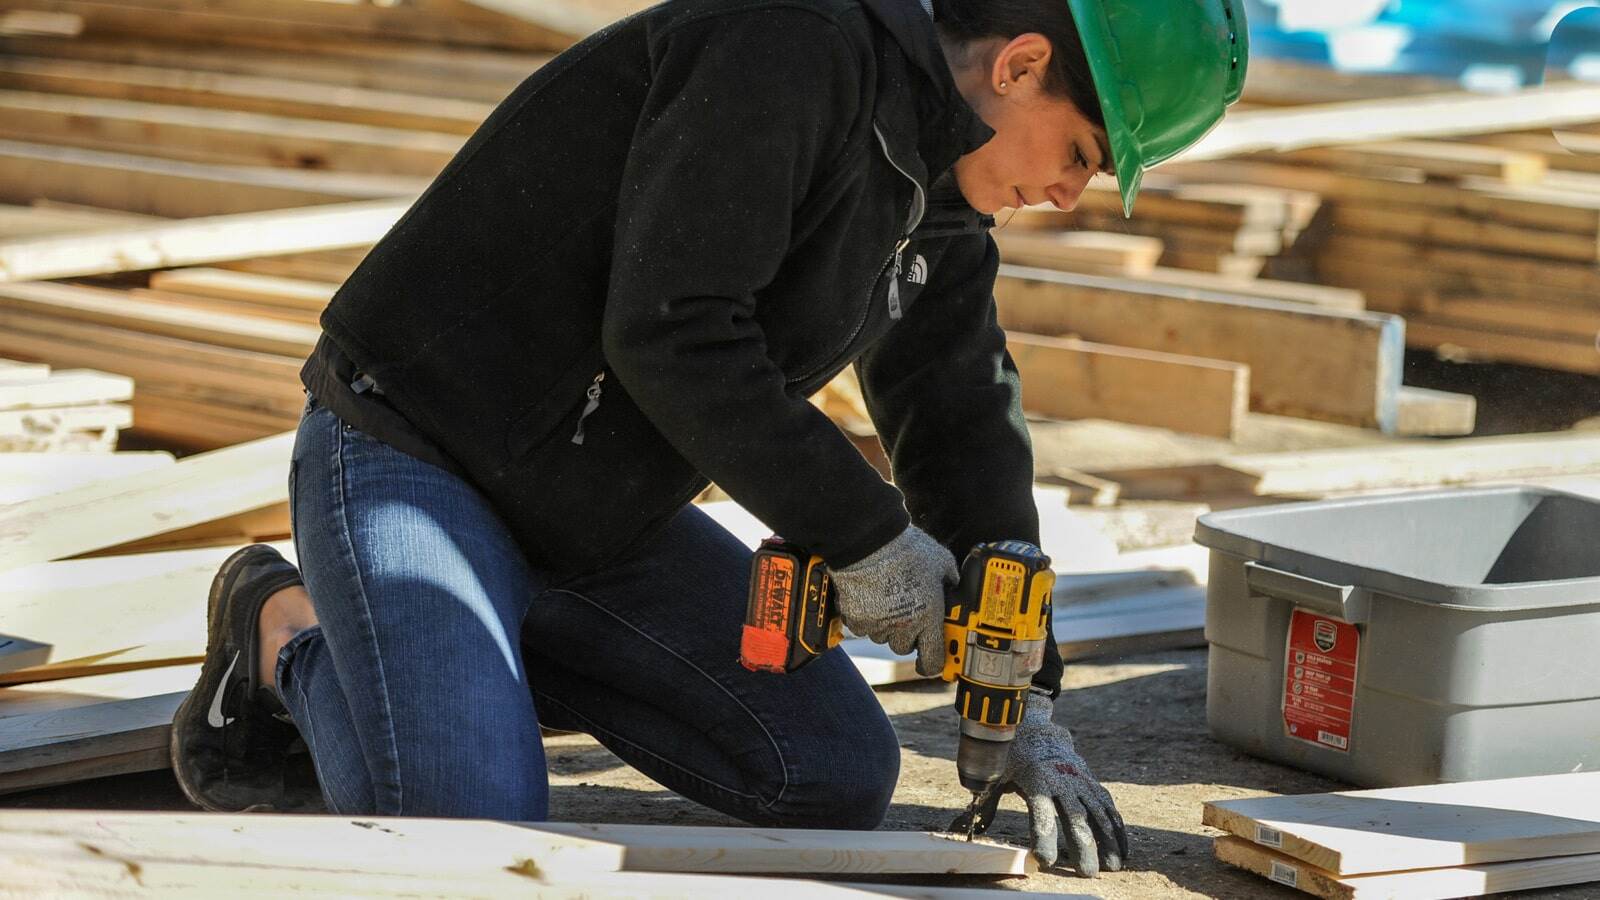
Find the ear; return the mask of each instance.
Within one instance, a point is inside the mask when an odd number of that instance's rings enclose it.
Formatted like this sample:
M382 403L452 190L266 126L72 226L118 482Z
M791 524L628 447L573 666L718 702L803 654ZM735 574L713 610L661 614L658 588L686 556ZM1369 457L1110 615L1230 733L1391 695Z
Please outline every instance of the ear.
M1050 61L1053 48L1047 38L1041 34L1032 32L1019 35L1000 48L991 67L989 82L991 89L1003 94L1016 90L1039 91L1044 83L1044 74Z

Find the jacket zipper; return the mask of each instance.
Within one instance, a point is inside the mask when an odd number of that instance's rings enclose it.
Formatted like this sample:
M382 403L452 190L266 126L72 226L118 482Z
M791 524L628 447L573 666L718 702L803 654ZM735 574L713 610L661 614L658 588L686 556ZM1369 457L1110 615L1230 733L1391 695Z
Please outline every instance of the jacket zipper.
M598 409L602 393L602 383L605 377L603 368L594 378L586 390L585 394L587 401L580 415L575 432L571 439L571 443L578 445L584 444L585 438L584 428L586 419Z
M889 150L887 141L878 125L874 122L873 129L885 156L893 168L913 184L914 192L911 214L904 235L896 245L893 255L893 276L888 292L889 315L892 320L899 320L902 315L898 284L902 269L902 255L904 250L910 243L911 235L920 224L926 212L926 194L921 184L895 161Z
M872 283L873 288L892 265L893 275L888 291L888 304L890 319L899 320L903 313L900 303L898 281L902 271L902 253L912 240L910 236L920 224L926 213L926 193L921 184L912 176L896 163L889 150L887 141L878 125L874 121L873 128L885 157L893 168L911 182L914 188L914 195L905 233L881 266ZM871 300L869 287L869 298L853 331L843 346L847 350L863 330L870 315ZM834 360L830 359L828 363L816 367L804 373L786 379L785 384L791 384L801 382L830 367Z

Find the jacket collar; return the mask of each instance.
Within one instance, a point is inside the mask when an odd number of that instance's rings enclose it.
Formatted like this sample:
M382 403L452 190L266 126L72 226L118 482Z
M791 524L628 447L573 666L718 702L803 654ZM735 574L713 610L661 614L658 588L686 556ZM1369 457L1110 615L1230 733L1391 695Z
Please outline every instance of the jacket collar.
M931 15L918 0L861 0L862 4L893 39L912 72L910 91L914 108L917 153L929 173L936 177L953 165L956 159L986 143L994 134L959 93L941 48Z

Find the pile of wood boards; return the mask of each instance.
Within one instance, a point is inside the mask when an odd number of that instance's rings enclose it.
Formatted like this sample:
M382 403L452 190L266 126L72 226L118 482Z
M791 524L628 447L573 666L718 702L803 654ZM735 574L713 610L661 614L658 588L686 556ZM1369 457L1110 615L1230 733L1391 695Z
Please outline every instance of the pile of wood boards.
M132 411L125 402L133 395L133 380L123 376L83 369L51 371L48 365L0 359L0 452L109 452L115 449L119 433L132 424Z
M175 707L193 684L206 641L206 595L220 562L239 545L287 536L287 480L291 435L284 434L176 461L168 453L150 452L65 457L59 454L4 454L0 463L29 462L27 477L1 483L6 491L0 511L0 686L0 792L167 767L167 737ZM68 459L73 466L44 465Z
M1600 783L1600 774L1583 773L1376 790L1212 802L1205 805L1204 823L1228 833L1215 841L1217 858L1325 900L1431 900L1581 883L1600 879L1600 819L1592 799Z
M1600 353L1595 350L1600 314L1600 156L1589 155L1593 136L1577 131L1556 136L1550 129L1501 131L1489 119L1472 127L1487 133L1457 135L1451 140L1399 140L1258 154L1242 160L1182 163L1167 168L1167 176L1182 184L1204 187L1220 180L1312 193L1322 198L1322 208L1310 231L1267 266L1270 271L1360 290L1372 309L1404 314L1408 345L1439 350L1460 358L1500 361L1582 373L1600 373Z
M7 9L77 17L82 27L0 37L0 203L0 316L5 319L0 353L66 366L90 366L137 377L136 428L195 449L219 447L290 428L299 409L296 366L316 336L315 315L370 245L446 163L504 94L594 22L629 10L540 4L541 22L522 4L471 4L441 0L382 9L298 0L231 0L225 4L145 0L132 4L0 2ZM1073 215L1024 213L999 233L1007 261L1067 266L1108 280L1048 287L1056 319L1007 322L1032 387L1024 403L1037 416L1109 419L1231 438L1250 409L1405 432L1401 405L1431 402L1402 390L1398 358L1403 323L1395 316L1363 311L1360 292L1243 279L1299 241L1323 199L1314 191L1246 183L1198 185L1152 178L1133 223L1120 221L1115 191L1098 186ZM1086 291L1105 309L1144 297L1143 313L1178 323L1160 330L1073 312ZM1008 297L1053 278L1007 269L999 293ZM346 210L315 227L310 211L326 206ZM328 27L313 35L306 23L332 5ZM1067 225L1123 232L1061 234ZM202 265L235 273L174 271ZM1457 417L1442 433L1471 429ZM1324 360L1351 353L1337 368Z

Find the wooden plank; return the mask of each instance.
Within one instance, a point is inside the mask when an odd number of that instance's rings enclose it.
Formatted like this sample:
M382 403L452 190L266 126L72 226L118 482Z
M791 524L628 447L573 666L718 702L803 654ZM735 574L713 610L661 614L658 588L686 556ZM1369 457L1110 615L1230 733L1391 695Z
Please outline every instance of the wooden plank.
M150 287L170 293L184 293L246 301L320 313L330 301L339 284L331 282L319 282L213 268L200 267L153 272L150 277Z
M134 699L116 700L65 710L0 718L0 773L22 773L34 768L51 767L107 756L135 753L162 748L168 743L173 715L189 689L185 688L174 692ZM30 686L2 688L0 692L23 690ZM121 676L90 676L100 678Z
M402 45L380 42L358 45L366 54L353 53L355 48L333 41L265 48L241 46L217 47L82 37L69 42L0 36L0 51L16 57L66 58L184 70L201 70L356 88L363 88L494 103L505 97L515 86L550 58L545 54L468 51L458 47L434 47L422 44Z
M304 358L314 346L321 330L313 326L224 313L206 313L169 307L158 303L129 298L124 292L73 285L45 283L0 283L0 308L67 318L88 323L116 327L262 353Z
M1250 406L1254 410L1392 430L1397 422L1405 321L1389 314L1313 309L1302 305L1086 275L1002 266L995 288L1003 327L1040 334L1076 334L1084 339L1154 351L1187 353L1250 366Z
M0 773L0 795L79 782L92 779L162 770L170 767L170 750L166 747L156 747L144 750L38 767L18 772Z
M1018 231L994 234L1002 258L1010 263L1100 274L1135 276L1144 275L1151 271L1162 254L1163 244L1159 239L1141 236L1090 231L1047 232L1043 231Z
M143 896L209 898L222 895L264 898L291 896L332 897L501 897L527 894L552 900L742 900L751 896L814 897L830 900L866 900L873 897L897 897L915 900L992 900L994 894L1023 898L1059 897L1068 900L1094 900L1090 895L1001 891L980 888L838 882L720 875L590 872L563 875L524 867L486 865L471 873L385 875L356 867L285 868L273 862L222 866L198 862L137 859L128 864L138 866L140 890L130 894L127 866L123 862L58 838L8 842L5 849L21 857L3 870L16 883L36 895ZM442 840L432 852L449 852Z
M153 303L166 308L194 310L206 314L218 313L259 319L294 323L314 327L320 324L320 315L315 312L238 300L217 298L194 294L174 293L134 287L126 293L129 298Z
M19 452L0 454L0 505L15 503L78 487L109 478L124 478L155 471L174 464L173 454L163 451L131 451L121 453L81 456L42 452L37 453Z
M1097 475L1120 483L1124 499L1162 499L1199 495L1261 495L1311 497L1335 493L1401 488L1420 488L1600 471L1600 435L1559 431L1548 434L1469 438L1447 441L1399 441L1380 445L1287 453L1243 454L1223 457L1216 464L1095 471Z
M1430 284L1440 291L1461 289L1467 292L1600 306L1600 266L1444 246L1414 244L1357 235L1333 234L1319 250L1317 265L1320 274L1338 276L1340 280L1365 286L1373 282L1382 284L1383 273L1394 270L1397 279L1410 277L1410 284Z
M1475 142L1540 154L1551 170L1600 173L1600 136L1571 131L1554 134L1546 132L1481 135L1471 138Z
M23 57L0 58L0 85L9 89L199 107L451 134L459 136L471 135L493 109L493 104L363 88L331 90L314 83L263 77L84 61Z
M1244 256L1236 254L1221 254L1209 251L1187 251L1169 245L1161 260L1163 267L1183 269L1212 274L1233 280L1257 278L1264 271L1265 256Z
M1408 344L1433 349L1446 348L1454 358L1515 363L1587 374L1600 374L1600 355L1595 336L1578 336L1510 329L1463 320L1452 320L1446 315L1435 316L1413 315L1408 318Z
M1249 386L1249 368L1238 364L1186 356L1101 345L1071 339L1041 336L1014 330L1008 334L1008 348L1022 376L1024 408L1032 413L1058 418L1103 418L1227 438L1234 434L1245 413Z
M1406 266L1383 258L1381 262L1350 259L1331 253L1321 253L1315 261L1316 277L1322 280L1355 287L1370 299L1371 308L1386 311L1434 311L1440 304L1457 300L1486 302L1498 307L1513 307L1528 311L1544 309L1581 315L1600 315L1600 297L1540 284L1533 284L1497 277L1491 272L1467 272ZM1559 325L1536 324L1541 330L1562 330ZM1517 323L1530 324L1528 318L1516 318ZM1569 321L1562 316L1557 322Z
M54 407L86 405L129 400L132 396L134 387L132 378L86 369L61 369L42 378L30 380L6 380L0 383L0 410L36 409Z
M328 39L380 39L422 41L524 50L559 50L598 27L578 9L551 0L529 7L550 10L544 26L539 17L512 17L441 0L412 0L404 4L317 2L310 0L123 0L116 2L78 2L74 0L7 0L0 8L13 7L81 16L88 34L146 37L158 35L181 40L226 42L239 32L304 42Z
M411 198L325 205L299 209L205 217L85 235L53 236L0 242L0 280L25 281L163 268L256 257L370 245L380 239L412 204Z
M1361 290L1324 285L1256 278L1237 278L1189 269L1173 268L1159 266L1139 276L1138 280L1173 286L1286 302L1302 303L1324 309L1357 312L1367 309L1366 300Z
M66 360L27 349L1 351L38 359L47 357L58 366L87 367L113 371L135 377L137 392L143 392L149 383L191 380L221 384L231 392L250 394L287 385L298 385L298 372L304 360L302 355L281 355L231 348L204 340L189 340L58 317L52 311L38 312L13 311L0 304L0 349L24 333L63 342L69 348L97 351L88 354L66 353ZM98 296L116 301L122 294L110 290ZM111 365L87 360L101 360Z
M423 177L435 177L462 146L462 136L434 132L146 102L21 91L0 90L0 137L200 162L390 174Z
M426 186L425 180L407 177L191 163L146 156L0 140L0 202L25 203L41 197L178 218L262 211L330 203L415 196Z
M203 656L206 642L206 596L220 563L238 546L37 563L0 574L0 628L9 636L49 648L45 659L18 659L0 647L0 672L13 672L34 666L61 663L119 665L131 662ZM276 545L292 559L294 554L285 544ZM84 622L95 622L95 628L84 628Z
M197 450L212 450L254 440L296 426L294 417L195 401L186 397L164 393L154 390L145 390L135 402L136 425L132 431L146 437Z
M158 471L122 479L112 479L0 509L0 571L110 546L287 500L288 460L294 434L287 433L221 450L193 456Z
M1338 147L1311 148L1290 153L1284 158L1296 163L1342 167L1394 166L1418 169L1433 177L1454 178L1477 176L1490 178L1512 184L1531 184L1542 180L1548 172L1545 159L1539 154L1494 147L1438 141L1394 141Z
M1410 787L1207 802L1202 817L1204 824L1261 844L1339 875L1433 868L1554 856L1600 853L1600 816L1591 800L1600 783L1600 773L1573 773Z
M100 404L90 406L29 410L0 411L0 441L34 439L46 442L57 439L66 440L73 434L107 431L112 432L130 427L133 420L131 407L123 404Z
M1469 394L1455 393L1402 385L1399 401L1399 413L1396 430L1398 434L1416 436L1458 436L1471 434L1475 428L1476 412L1476 398Z
M1312 895L1331 900L1435 900L1583 883L1600 879L1600 854L1593 854L1456 867L1341 877L1230 835L1216 839L1215 854L1219 860Z
M1501 253L1516 254L1590 264L1600 260L1600 237L1528 229L1490 221L1439 215L1434 212L1403 207L1364 204L1360 206L1336 206L1330 219L1333 228L1347 233L1377 235L1425 244L1453 245Z
M13 847L31 840L57 839L98 848L120 860L137 861L143 871L154 871L166 863L202 861L209 866L262 866L261 847L273 847L272 868L328 874L414 875L429 878L511 871L521 876L509 886L527 891L537 877L556 879L555 884L607 871L674 873L1023 875L1036 870L1026 849L925 832L863 832L760 828L493 822L469 820L383 817L381 829L364 820L332 816L124 813L8 810L0 814L0 842ZM351 881L337 882L350 891Z
M914 832L849 832L845 831L570 823L544 823L533 827L542 833L580 838L623 846L623 871L676 872L712 872L732 874L915 874L924 873L1020 875L1038 870L1027 849L984 842L968 842L950 834Z
M1459 185L1372 177L1312 168L1250 161L1173 163L1168 170L1176 177L1198 180L1240 181L1315 192L1326 199L1346 203L1375 203L1441 210L1533 228L1592 235L1600 232L1600 199L1538 187L1511 187L1495 182L1464 178Z
M496 894L528 891L533 873L616 871L625 852L618 846L538 830L538 826L488 821L384 817L380 828L369 820L338 817L257 814L176 814L102 811L8 810L0 814L0 841L12 851L0 853L9 881L25 872L30 879L48 875L50 865L31 872L14 868L18 848L77 850L93 848L89 858L114 859L125 875L130 863L151 877L172 863L197 862L222 872L234 867L293 873L358 894L355 877L405 876L426 879L466 878L476 885L494 873L506 876ZM46 856L80 877L91 877L68 854ZM271 866L263 866L262 847L273 847ZM223 875L210 888L243 881Z
M0 359L0 383L7 383L20 380L35 380L48 375L51 368L45 364L5 359Z
M1201 141L1178 158L1183 161L1206 160L1264 151L1285 152L1309 147L1368 143L1381 141L1548 128L1568 124L1600 120L1600 88L1580 83L1548 85L1495 95L1461 92L1302 106L1289 109L1252 110L1232 113Z
M41 35L74 37L82 32L84 25L82 17L71 13L57 13L28 10L11 10L0 14L0 35Z

